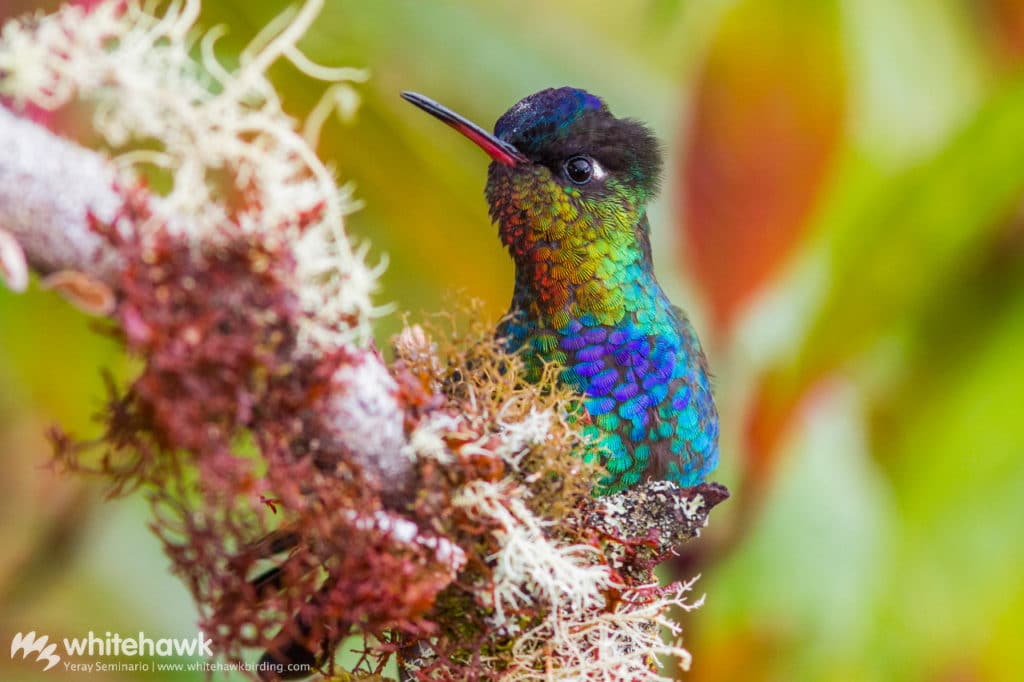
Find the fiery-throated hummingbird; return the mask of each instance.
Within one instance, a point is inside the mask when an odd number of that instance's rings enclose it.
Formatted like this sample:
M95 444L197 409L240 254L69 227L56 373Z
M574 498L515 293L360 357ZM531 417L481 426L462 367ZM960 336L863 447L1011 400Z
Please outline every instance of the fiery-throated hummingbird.
M401 96L468 137L491 157L485 193L492 218L515 264L515 282L510 311L496 331L508 352L518 352L536 377L543 362L552 361L561 365L560 380L580 393L592 421L583 431L599 441L601 462L606 472L597 489L598 494L616 493L647 479L666 479L684 487L701 483L718 462L718 416L712 394L707 361L694 329L683 312L669 301L654 275L646 206L657 193L662 163L658 141L646 126L635 120L613 116L603 100L578 88L547 89L522 99L498 119L492 134L423 95L406 91Z

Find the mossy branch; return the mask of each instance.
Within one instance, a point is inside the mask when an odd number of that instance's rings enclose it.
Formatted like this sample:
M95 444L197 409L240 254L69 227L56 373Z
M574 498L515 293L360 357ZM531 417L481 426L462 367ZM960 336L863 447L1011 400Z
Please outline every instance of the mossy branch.
M111 2L8 23L0 45L0 164L0 266L9 287L24 290L30 267L86 310L110 319L110 330L144 366L127 386L111 386L102 441L84 444L55 429L56 458L69 471L104 475L115 494L141 488L152 503L154 530L197 604L201 625L224 657L238 662L253 648L266 649L261 677L275 679L289 662L334 675L333 653L345 636L362 635L367 643L359 675L378 675L396 653L406 674L422 679L660 679L664 657L689 664L671 610L696 606L685 599L692 583L659 586L653 567L705 525L708 511L728 494L713 483L682 491L667 483L650 483L617 495L594 499L594 444L580 434L586 414L550 367L539 383L528 382L517 358L504 355L486 324L453 333L410 325L394 340L396 360L390 367L367 345L373 318L382 311L369 300L379 274L346 239L342 220L350 202L283 112L264 71L279 57L328 80L359 80L359 72L315 66L295 46L321 5L311 0L260 35L233 74L213 58L213 37L204 41L203 64L190 60L187 38L199 9L196 1L173 5L163 17L152 17L134 2ZM43 129L47 111L86 102L109 153L90 151ZM140 182L153 167L170 174L170 190L157 196Z

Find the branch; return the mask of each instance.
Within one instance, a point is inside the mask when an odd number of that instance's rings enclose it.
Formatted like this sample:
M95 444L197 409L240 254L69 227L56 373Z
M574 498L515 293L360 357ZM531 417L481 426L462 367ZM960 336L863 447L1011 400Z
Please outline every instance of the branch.
M668 481L650 481L644 484L613 495L597 499L589 505L586 524L610 536L634 540L652 539L652 556L660 559L679 548L689 540L700 536L700 532L707 524L710 511L730 496L725 486L715 483L706 483L683 489Z
M68 270L83 272L98 280L111 283L118 265L115 249L90 228L89 215L111 223L124 201L115 189L117 174L109 161L98 154L69 142L0 106L0 234L0 250L3 254L5 282L13 289L21 292L28 284L26 274L29 265L42 275Z

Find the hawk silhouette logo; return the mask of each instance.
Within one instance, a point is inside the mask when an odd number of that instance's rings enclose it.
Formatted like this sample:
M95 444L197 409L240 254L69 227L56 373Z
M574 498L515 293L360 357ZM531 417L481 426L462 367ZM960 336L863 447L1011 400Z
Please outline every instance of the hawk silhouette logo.
M48 636L37 637L35 630L24 634L19 632L12 638L11 647L12 660L17 652L22 651L22 659L27 658L30 653L37 653L36 661L48 661L44 671L51 669L59 663L61 657L55 653L57 642L49 643Z

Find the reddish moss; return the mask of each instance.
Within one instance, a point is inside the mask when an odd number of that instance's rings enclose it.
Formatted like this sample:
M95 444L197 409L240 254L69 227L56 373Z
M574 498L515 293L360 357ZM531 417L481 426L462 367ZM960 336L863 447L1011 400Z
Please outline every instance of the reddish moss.
M192 245L165 226L138 231L135 226L154 222L142 191L131 191L113 227L94 222L94 228L115 246L124 264L116 283L115 333L144 364L138 377L123 389L112 385L105 418L108 433L100 443L79 443L59 432L53 433L58 460L71 470L99 472L108 478L116 495L142 486L153 504L153 529L199 606L202 627L222 654L237 660L248 647L271 647L290 640L316 651L325 643L331 649L353 628L372 634L398 630L422 636L432 629L423 617L451 578L451 563L439 561L434 547L395 539L378 492L368 488L330 424L322 422L334 375L359 352L341 349L313 356L296 348L302 314L296 292L294 259L285 239L260 239L228 224L221 235ZM426 388L405 376L401 381L412 420L441 404ZM282 226L283 234L296 234L302 224ZM311 214L296 218L304 223L317 218Z

